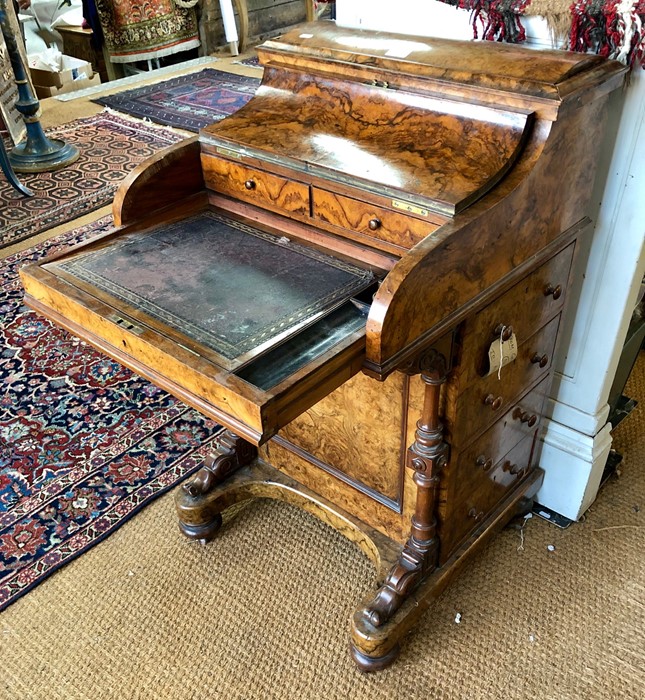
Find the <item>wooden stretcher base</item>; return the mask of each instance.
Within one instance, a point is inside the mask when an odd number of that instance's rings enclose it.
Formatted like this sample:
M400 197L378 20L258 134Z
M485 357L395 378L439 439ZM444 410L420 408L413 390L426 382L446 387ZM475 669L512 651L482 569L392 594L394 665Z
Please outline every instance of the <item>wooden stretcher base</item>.
M222 524L222 512L234 505L253 498L268 498L283 501L302 508L336 529L353 542L370 558L376 569L376 588L381 587L388 574L400 559L403 546L305 487L256 456L250 444L226 431L221 438L218 453L207 461L207 468L177 491L176 504L181 530L188 536L206 543L214 537ZM530 511L533 497L542 483L543 471L536 468L498 507L444 565L431 572L412 592L392 617L376 628L370 621L368 611L373 605L374 593L368 595L357 608L351 620L350 654L361 671L378 671L390 665L399 655L401 641L423 613L467 562L488 543L491 537L515 517Z

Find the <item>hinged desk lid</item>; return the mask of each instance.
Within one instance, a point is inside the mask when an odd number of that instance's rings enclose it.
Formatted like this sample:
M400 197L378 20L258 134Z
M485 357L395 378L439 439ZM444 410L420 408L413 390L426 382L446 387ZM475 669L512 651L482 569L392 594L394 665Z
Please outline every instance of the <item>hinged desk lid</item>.
M377 282L372 272L283 237L279 230L258 226L209 207L190 216L148 226L133 224L100 236L44 261L20 269L27 303L137 372L256 444L264 441L360 370L365 352L365 323Z
M89 293L107 298L118 309L127 314L137 314L144 324L161 329L172 328L182 346L209 357L219 366L232 370L239 368L317 321L375 280L372 273L315 250L212 211L206 211L187 219L153 229L122 236L111 244L44 264L44 268Z
M262 161L414 204L444 215L453 216L490 190L514 164L530 131L532 114L449 101L387 88L305 74L267 71L267 80L246 106L225 120L202 131L200 139L204 147L231 156L258 158Z

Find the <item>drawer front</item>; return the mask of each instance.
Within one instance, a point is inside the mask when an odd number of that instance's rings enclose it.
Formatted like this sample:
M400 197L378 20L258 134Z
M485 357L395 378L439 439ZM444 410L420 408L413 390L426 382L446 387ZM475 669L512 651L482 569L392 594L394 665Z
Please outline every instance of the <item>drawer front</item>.
M457 546L475 529L482 523L500 501L518 486L531 469L534 451L535 431L526 436L506 454L490 467L473 464L464 459L459 461L455 476L458 490L455 495L445 531L441 534L441 557L443 562Z
M465 386L488 370L488 349L493 340L498 337L502 326L511 327L516 336L518 344L521 344L537 330L563 306L575 244L572 244L540 267L483 310L467 323L464 335L464 349L461 363L464 370L463 380Z
M498 419L524 390L550 370L560 319L558 315L520 346L515 360L502 368L498 378L497 372L477 380L464 390L457 403L453 434L460 445L465 445L471 436L475 435ZM539 405L536 410L541 410Z
M329 224L343 228L351 234L358 234L360 238L365 236L400 248L409 249L438 228L438 224L420 220L390 211L371 204L318 189L313 189L313 210L314 218Z
M202 154L202 163L206 187L216 192L232 196L278 212L305 216L309 216L309 187L305 184L213 156Z
M536 432L545 395L544 391L545 387L541 384L515 404L503 417L471 445L459 454L454 493L453 498L461 502L470 488L469 475L482 475L487 474L509 453L521 442L527 438L531 439ZM529 421L521 421L524 414L531 416L536 415L536 422L529 426Z

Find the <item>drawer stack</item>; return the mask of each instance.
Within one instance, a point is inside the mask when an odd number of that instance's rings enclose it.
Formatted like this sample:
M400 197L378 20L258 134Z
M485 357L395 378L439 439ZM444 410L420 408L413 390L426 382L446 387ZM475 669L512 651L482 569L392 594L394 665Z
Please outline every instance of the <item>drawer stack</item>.
M290 174L282 167L279 173L268 172L243 162L245 157L230 153L231 160L220 153L223 149L214 149L207 145L202 145L202 164L206 186L214 194L232 198L322 229L335 235L398 257L439 228L445 219L429 210L396 200L354 191L349 187L338 184L338 192L333 191L316 186L317 178L301 173Z
M534 464L536 442L545 397L550 387L552 361L573 254L573 243L553 257L465 323L462 329L459 363L447 387L445 415L447 432L452 451L450 462L442 481L440 506L441 558L444 562L450 555L526 477ZM505 338L516 335L517 357L499 371L489 372L488 349L503 332Z

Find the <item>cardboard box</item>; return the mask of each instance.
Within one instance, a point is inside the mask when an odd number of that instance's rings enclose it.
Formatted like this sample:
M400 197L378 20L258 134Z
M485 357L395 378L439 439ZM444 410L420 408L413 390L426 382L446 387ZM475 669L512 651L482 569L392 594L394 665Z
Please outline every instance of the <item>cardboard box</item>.
M91 64L86 61L65 55L63 55L61 70L55 71L30 67L31 76L34 86L60 88L77 80L92 79L93 73Z
M61 87L50 86L34 85L37 97L41 99L82 89L96 85L98 85L102 82L98 73L89 78L79 79L63 84Z

